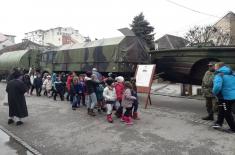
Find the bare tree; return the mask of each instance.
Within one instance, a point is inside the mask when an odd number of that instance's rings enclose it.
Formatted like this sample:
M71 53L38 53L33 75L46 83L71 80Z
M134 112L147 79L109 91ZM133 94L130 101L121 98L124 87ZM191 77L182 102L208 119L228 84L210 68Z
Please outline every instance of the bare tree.
M195 27L189 30L190 31L186 33L185 40L186 38L189 42L189 46L218 46L229 45L231 38L231 37L229 33L224 31L220 28L212 26L207 26L203 27L199 26L195 26Z

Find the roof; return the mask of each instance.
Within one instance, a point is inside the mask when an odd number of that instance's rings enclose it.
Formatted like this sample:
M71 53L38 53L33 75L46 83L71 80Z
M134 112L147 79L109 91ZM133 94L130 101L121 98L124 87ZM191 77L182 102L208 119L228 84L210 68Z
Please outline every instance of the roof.
M67 50L71 49L86 48L101 46L117 45L126 37L124 36L121 37L109 38L97 40L94 41L81 43L71 44L64 45L59 48L59 50Z
M19 63L23 55L24 55L29 51L27 50L18 50L20 51L15 51L3 53L4 54L0 55L0 66L13 66L11 65L17 66Z
M0 33L0 43L6 41L7 39L7 38L4 34Z
M222 21L220 20L226 19L226 17L228 21L234 20L235 16L235 12L234 14L231 10L230 12L228 12L225 16L220 19L219 18L219 22L218 20L214 25L216 25Z
M229 45L235 45L235 13L234 13L230 11L231 12L229 12L222 18L214 24L215 27L219 27L220 28L225 32L230 34L231 38L230 37Z
M11 35L3 34L6 36L13 37L17 37L15 35Z
M8 46L1 50L0 49L0 54L3 53L12 51L16 51L28 49L42 49L46 47L41 45L40 45L33 42L29 40L26 40L21 43L15 44L11 46Z
M181 37L171 35L167 34L157 40L155 41L158 45L157 50L168 49L176 49L180 48L185 47L188 42L187 40Z

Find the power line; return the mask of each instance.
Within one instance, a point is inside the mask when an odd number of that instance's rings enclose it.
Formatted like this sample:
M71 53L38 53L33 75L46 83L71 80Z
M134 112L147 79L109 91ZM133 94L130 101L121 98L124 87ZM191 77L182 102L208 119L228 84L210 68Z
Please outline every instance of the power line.
M199 11L192 9L186 6L180 4L172 1L170 0L165 0L168 2L183 8L197 13L205 15L216 18L221 18L219 17L214 15Z

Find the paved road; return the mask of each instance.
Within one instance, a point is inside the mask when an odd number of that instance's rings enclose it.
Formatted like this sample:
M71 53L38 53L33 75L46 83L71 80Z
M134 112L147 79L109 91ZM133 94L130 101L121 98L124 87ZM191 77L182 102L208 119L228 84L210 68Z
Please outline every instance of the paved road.
M16 141L15 139L11 137L1 130L0 131L0 151L1 149L0 154L3 155L32 155L32 153L30 152Z
M28 97L27 100L30 117L27 118L24 125L20 127L13 125L9 126L6 124L8 107L4 106L0 103L0 124L21 138L33 147L39 150L42 154L51 155L55 154L60 155L86 154L91 155L107 155L111 154L118 155L132 155L137 154L156 155L164 155L168 154L181 155L212 155L235 155L235 149L234 145L235 139L235 135L217 131L210 128L211 122L201 121L200 118L205 112L204 105L201 100L191 100L183 98L175 98L163 96L152 96L153 105L147 109L143 109L144 100L144 96L141 94L140 99L142 105L140 112L141 120L135 121L133 126L127 126L115 118L113 125L105 122L105 113L94 117L87 116L85 107L73 112L70 106L67 102L56 101L43 97ZM0 83L0 91L2 93L6 84ZM0 101L4 94L0 93Z

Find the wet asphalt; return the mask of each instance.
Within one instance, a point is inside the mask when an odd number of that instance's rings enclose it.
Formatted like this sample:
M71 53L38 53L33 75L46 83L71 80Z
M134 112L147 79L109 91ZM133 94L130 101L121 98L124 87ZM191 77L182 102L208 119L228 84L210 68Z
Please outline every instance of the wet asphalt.
M0 131L0 151L1 149L0 154L3 155L33 155L33 154L20 144L13 138L11 137L3 131L1 129Z
M24 120L25 124L20 127L13 125L7 125L7 113L8 107L0 104L0 124L19 137L43 154L48 155L100 155L167 155L208 155L235 155L235 150L234 143L235 139L235 135L222 132L216 131L210 127L213 122L206 121L202 121L201 117L206 115L204 100L200 100L156 95L151 95L152 105L145 109L143 108L146 100L146 96L142 94L139 96L141 105L140 108L140 114L141 120L135 121L133 126L128 126L122 123L118 119L114 117L114 124L106 123L105 114L99 114L95 117L87 116L85 106L75 111L71 111L71 106L68 102L54 101L45 97L37 97L35 96L27 97L27 101L29 112L29 117ZM178 86L164 88L171 94L178 91ZM9 137L2 142L4 148L12 148L16 152L13 148L5 144L10 141ZM4 92L5 83L0 83L0 92ZM0 100L4 98L4 93L0 93ZM0 137L5 137L1 135Z

